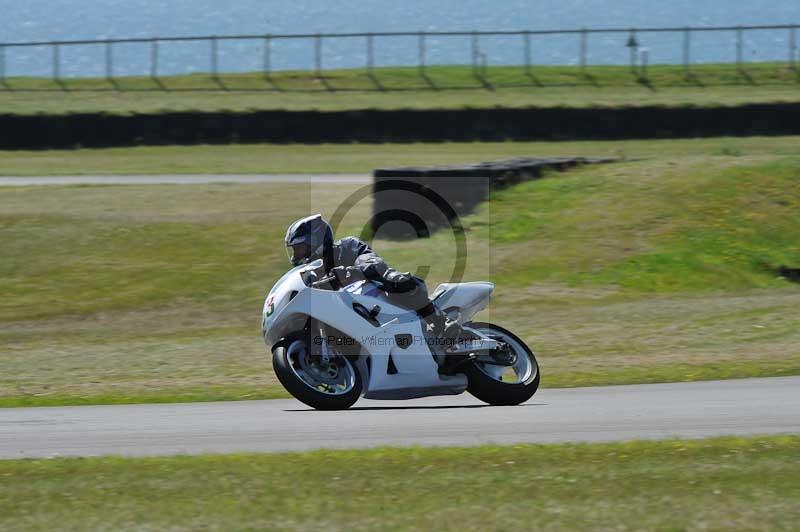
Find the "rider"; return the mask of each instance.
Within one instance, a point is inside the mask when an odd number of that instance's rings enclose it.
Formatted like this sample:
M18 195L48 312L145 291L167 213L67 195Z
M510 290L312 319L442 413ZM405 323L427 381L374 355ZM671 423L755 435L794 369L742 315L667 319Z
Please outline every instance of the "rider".
M400 272L389 267L384 260L371 249L367 243L355 237L350 236L334 242L332 228L318 213L298 220L291 224L286 232L285 243L291 264L295 266L319 259L323 260L325 274L330 273L334 268L338 270L354 268L360 271L365 279L379 281L386 292L391 296L393 301L404 307L415 311L432 327L434 334L448 338L457 338L461 329L457 322L448 319L429 298L425 282L407 272Z

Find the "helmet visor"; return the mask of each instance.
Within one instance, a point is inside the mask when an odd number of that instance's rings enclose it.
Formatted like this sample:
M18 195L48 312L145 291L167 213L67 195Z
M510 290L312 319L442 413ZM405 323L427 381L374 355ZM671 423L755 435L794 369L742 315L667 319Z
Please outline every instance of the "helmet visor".
M299 243L286 246L287 255L292 265L295 266L307 262L309 253L309 246L305 243Z

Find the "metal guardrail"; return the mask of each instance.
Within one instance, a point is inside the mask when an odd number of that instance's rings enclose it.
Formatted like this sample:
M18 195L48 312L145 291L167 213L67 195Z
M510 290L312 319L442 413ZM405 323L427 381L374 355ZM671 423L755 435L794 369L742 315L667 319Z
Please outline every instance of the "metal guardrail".
M137 43L150 45L149 62L149 76L156 80L159 76L160 45L168 43L206 41L209 45L209 71L215 79L220 73L219 41L263 41L262 71L266 76L273 72L272 43L279 40L313 40L313 71L319 76L323 70L323 43L332 39L364 39L366 63L362 66L371 74L375 66L375 41L380 38L401 37L415 37L417 41L417 62L416 66L422 73L428 65L428 37L471 37L471 65L476 75L484 75L488 64L487 55L481 51L480 39L484 37L515 36L520 38L520 62L516 64L524 67L527 75L533 72L531 36L575 36L578 40L578 67L585 71L589 65L588 61L590 36L598 34L627 34L627 46L630 50L630 68L635 74L646 77L650 51L640 47L639 39L642 34L655 33L676 33L682 43L682 65L688 75L692 69L692 39L694 35L711 32L732 32L734 36L735 64L740 71L744 68L743 45L745 32L767 30L788 33L787 66L792 69L798 69L798 24L779 25L726 26L710 27L665 27L541 30L495 31L363 32L347 33L334 33L213 35L181 37L166 37L20 42L0 42L0 84L6 84L6 55L9 50L22 47L49 47L51 51L52 80L62 81L62 64L61 51L63 47L82 45L96 45L105 47L105 77L110 81L115 78L114 59L114 45Z

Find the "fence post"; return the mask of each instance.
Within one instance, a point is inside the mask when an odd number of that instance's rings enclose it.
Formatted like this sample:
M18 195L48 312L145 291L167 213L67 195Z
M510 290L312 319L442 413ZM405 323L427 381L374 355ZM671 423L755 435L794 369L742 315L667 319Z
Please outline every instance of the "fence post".
M159 45L157 39L153 39L151 42L150 53L150 77L155 80L158 76L158 51Z
M6 86L5 57L5 52L6 48L4 45L0 45L0 85Z
M272 39L270 35L266 35L264 38L264 46L263 65L263 69L265 76L269 76L271 72L271 47Z
M315 73L317 78L321 78L322 74L322 39L321 34L317 33L314 38L315 58Z
M368 74L372 75L374 67L374 51L373 34L369 32L366 37L366 50L367 68Z
M425 74L426 62L426 35L423 31L418 34L418 68L421 74Z
M471 41L472 48L472 66L473 72L476 76L478 73L479 46L478 36L476 31L472 31L472 43Z
M52 67L53 67L52 77L55 82L60 82L60 44L53 44L53 57L52 59L53 63Z
M218 40L217 36L211 36L210 41L211 65L212 77L215 81L218 79Z
M687 75L690 73L691 53L691 29L687 27L684 29L683 36L683 64L684 70Z
M582 28L580 35L580 67L582 72L585 72L587 64L588 46L588 33L586 28Z
M637 74L637 59L639 43L636 37L636 30L631 28L628 40L626 44L630 51L630 67L633 74Z
M797 70L797 51L796 26L792 26L790 29L789 42L789 68L793 70Z
M524 49L524 56L525 74L530 77L531 73L531 53L530 32L526 31L523 35Z
M742 70L743 55L743 30L740 25L736 30L736 60L737 70L740 71Z
M109 82L113 80L113 41L107 40L105 44L105 62L106 78Z

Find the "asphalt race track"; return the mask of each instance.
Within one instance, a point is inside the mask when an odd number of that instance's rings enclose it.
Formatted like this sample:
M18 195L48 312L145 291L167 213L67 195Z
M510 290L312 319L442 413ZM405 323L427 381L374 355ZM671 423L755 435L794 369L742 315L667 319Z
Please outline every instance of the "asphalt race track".
M372 177L368 175L356 174L336 174L326 175L304 174L288 174L286 175L140 175L128 176L120 175L104 176L100 175L84 176L9 177L0 177L0 186L61 185L129 185L170 184L246 183L300 183L323 184L372 184Z
M800 377L566 389L541 389L529 403L514 407L488 407L468 395L395 402L361 400L350 411L316 412L293 400L253 401L208 403L0 409L0 458L107 455L113 454L137 456L237 452L267 452L324 448L358 448L389 445L416 445L431 446L580 441L585 442L679 437L695 438L725 435L800 433Z

